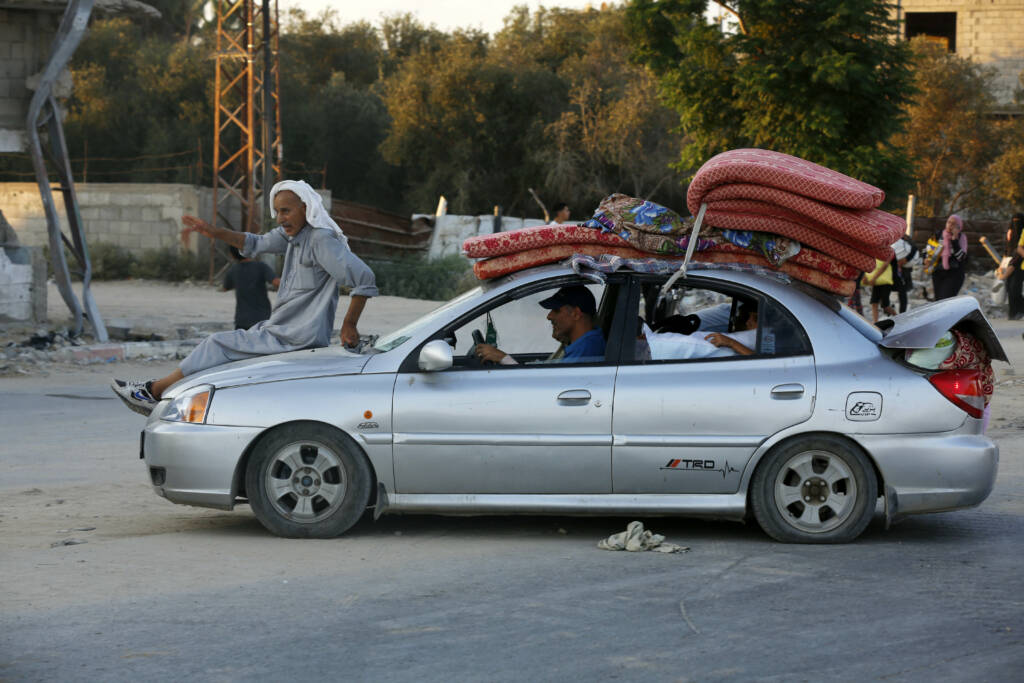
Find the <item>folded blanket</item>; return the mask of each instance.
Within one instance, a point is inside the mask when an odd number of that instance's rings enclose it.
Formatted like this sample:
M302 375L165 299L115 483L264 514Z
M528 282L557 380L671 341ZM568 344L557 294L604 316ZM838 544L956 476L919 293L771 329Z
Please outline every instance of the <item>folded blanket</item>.
M687 191L687 207L695 215L710 191L719 186L736 183L753 184L772 187L825 203L852 209L871 209L880 205L885 197L883 190L833 170L793 156L762 149L737 149L718 154L702 165Z

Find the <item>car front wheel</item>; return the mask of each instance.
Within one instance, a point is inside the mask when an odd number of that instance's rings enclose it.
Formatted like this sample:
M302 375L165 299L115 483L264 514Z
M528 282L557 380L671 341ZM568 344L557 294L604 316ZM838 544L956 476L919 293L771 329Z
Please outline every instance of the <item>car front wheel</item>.
M372 478L369 466L363 454L338 431L321 423L284 425L265 436L255 448L247 465L245 483L250 504L258 520L274 534L285 537L308 538L332 538L344 533L360 519L368 504Z
M751 501L755 517L764 531L777 541L803 543L840 543L852 541L868 526L874 512L877 495L877 484L872 464L858 448L836 437L823 435L796 439L775 449L760 464L751 481Z

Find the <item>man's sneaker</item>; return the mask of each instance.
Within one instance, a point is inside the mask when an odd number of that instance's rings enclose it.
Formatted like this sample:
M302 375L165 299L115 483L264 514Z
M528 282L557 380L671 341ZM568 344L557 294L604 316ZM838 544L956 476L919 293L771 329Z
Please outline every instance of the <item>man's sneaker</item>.
M159 401L153 397L150 389L152 382L136 382L114 379L111 384L111 388L118 397L132 410L143 415L148 416Z

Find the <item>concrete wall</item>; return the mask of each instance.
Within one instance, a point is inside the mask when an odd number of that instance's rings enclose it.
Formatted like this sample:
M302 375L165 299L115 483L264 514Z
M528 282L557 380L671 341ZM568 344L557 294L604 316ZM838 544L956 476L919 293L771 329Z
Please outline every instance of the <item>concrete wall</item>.
M138 255L145 250L179 245L182 213L210 218L210 189L188 185L172 184L87 183L76 185L80 212L84 227L87 244L103 242L121 246ZM16 232L22 246L43 246L48 244L47 225L38 186L34 183L0 183L0 208ZM69 235L62 195L55 193L55 203L64 232Z
M920 12L957 12L956 37L956 54L996 69L995 96L998 102L1004 105L1012 104L1014 92L1020 85L1018 78L1024 69L1024 1L1018 0L902 0L901 4L903 13Z
M210 188L183 184L131 183L76 183L80 214L83 222L87 245L102 242L124 247L137 256L146 250L180 245L181 219L182 214L196 215L209 221L212 215L212 192ZM22 246L43 246L48 244L47 225L38 186L34 183L0 183L0 210L14 229ZM232 227L237 228L241 223L238 201L228 201L221 205L221 216L226 215ZM54 199L63 230L69 235L62 196L55 192ZM326 190L317 190L327 207L331 205L331 193ZM205 240L192 238L189 245L193 251L200 250Z
M434 230L428 250L428 258L434 259L454 254L460 254L463 241L470 237L494 233L495 216L491 215L469 216L446 215L437 217L421 214L415 214L413 220L424 216L434 221ZM509 217L502 217L500 231L505 232L525 227L544 225L544 220Z

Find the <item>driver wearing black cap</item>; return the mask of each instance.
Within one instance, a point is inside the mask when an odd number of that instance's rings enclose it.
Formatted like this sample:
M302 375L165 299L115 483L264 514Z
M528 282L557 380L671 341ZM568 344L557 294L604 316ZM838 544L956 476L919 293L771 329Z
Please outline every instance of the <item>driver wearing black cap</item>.
M596 313L596 303L593 295L584 285L571 285L560 288L554 295L539 302L542 307L549 310L547 318L552 323L552 337L565 345L564 353L559 361L565 363L593 362L603 360L605 352L605 341L599 329L594 328L594 317ZM518 364L514 358L492 345L483 343L475 346L474 351L482 360L495 362L506 365Z

